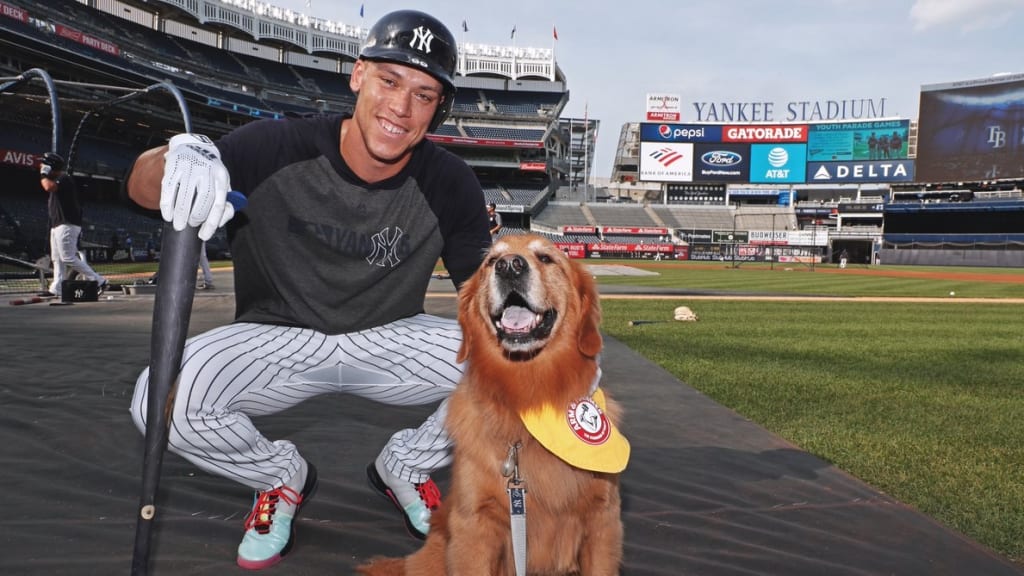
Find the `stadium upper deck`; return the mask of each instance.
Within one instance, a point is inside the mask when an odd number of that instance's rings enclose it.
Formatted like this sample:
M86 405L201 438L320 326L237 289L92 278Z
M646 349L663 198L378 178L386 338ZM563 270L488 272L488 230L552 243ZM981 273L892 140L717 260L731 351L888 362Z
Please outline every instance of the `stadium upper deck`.
M138 0L55 1L1 0L4 8L0 23L0 43L11 48L0 57L0 69L11 76L33 67L46 68L55 78L142 86L155 81L170 81L185 94L198 129L214 137L254 118L277 118L290 113L344 112L355 101L346 81L366 30L361 27L325 20L248 0L174 0L150 2ZM558 127L558 119L569 97L564 77L550 49L464 43L460 48L456 84L460 88L452 117L430 138L471 158L471 164L494 171L506 168L505 178L514 180L525 174L532 180L540 165L550 184L566 179L568 135ZM131 142L139 151L181 129L174 109L150 103L114 111L122 132L133 131L133 135L109 134L111 142ZM127 166L113 158L108 162L76 164L81 174L113 173ZM9 124L29 115L42 119L46 111L34 110L23 100L20 111L6 105L1 113ZM42 137L29 135L24 154L39 154ZM42 122L30 122L9 132L39 132ZM83 99L98 99L94 94L79 93Z

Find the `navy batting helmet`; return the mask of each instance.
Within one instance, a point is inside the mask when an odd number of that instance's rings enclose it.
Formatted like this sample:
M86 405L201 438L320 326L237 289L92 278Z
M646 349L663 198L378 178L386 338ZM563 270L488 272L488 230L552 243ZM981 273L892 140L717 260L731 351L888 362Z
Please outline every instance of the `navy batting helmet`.
M452 109L455 91L454 77L457 64L458 50L454 36L439 20L425 13L413 10L399 10L385 15L372 26L360 53L360 59L392 62L421 69L443 84L443 98L439 105L428 129L432 132L443 123Z
M44 154L40 164L40 175L43 177L49 177L53 172L62 171L64 170L66 165L64 159L58 154L48 152Z

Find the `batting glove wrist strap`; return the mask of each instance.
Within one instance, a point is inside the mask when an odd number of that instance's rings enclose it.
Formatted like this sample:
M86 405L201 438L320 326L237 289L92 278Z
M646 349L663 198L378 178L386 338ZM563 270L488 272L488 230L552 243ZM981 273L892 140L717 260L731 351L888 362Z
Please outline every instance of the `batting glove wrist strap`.
M209 240L218 229L234 216L234 208L225 200L230 189L230 179L227 169L221 161L219 151L208 137L197 134L179 134L170 139L167 151L164 156L165 166L161 187L160 210L164 220L172 223L174 229L180 231L188 227L199 227L198 236L203 240Z

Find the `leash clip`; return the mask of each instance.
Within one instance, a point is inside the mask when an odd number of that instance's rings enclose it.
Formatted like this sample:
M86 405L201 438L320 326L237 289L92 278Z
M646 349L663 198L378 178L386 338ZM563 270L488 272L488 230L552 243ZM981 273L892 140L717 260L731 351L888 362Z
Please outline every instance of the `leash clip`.
M518 451L523 445L518 441L513 444L510 444L507 455L502 467L502 475L509 478L508 483L509 488L521 486L523 482L519 472Z

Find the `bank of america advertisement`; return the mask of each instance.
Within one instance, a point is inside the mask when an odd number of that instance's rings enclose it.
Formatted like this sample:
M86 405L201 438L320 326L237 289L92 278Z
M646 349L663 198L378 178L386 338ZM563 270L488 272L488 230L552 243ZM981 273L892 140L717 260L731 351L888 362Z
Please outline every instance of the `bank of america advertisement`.
M641 181L676 182L693 182L693 164L694 145L690 143L684 143L668 142L664 143L654 142L640 142L640 160L639 169Z
M864 161L875 161L908 158L908 140L910 125L910 120L880 120L875 121L826 123L809 125L807 157L810 162Z
M1024 164L1021 160L1024 149L1024 73L989 78L923 86L920 97L917 157L917 182L956 182L968 180L1016 179L1024 177Z

